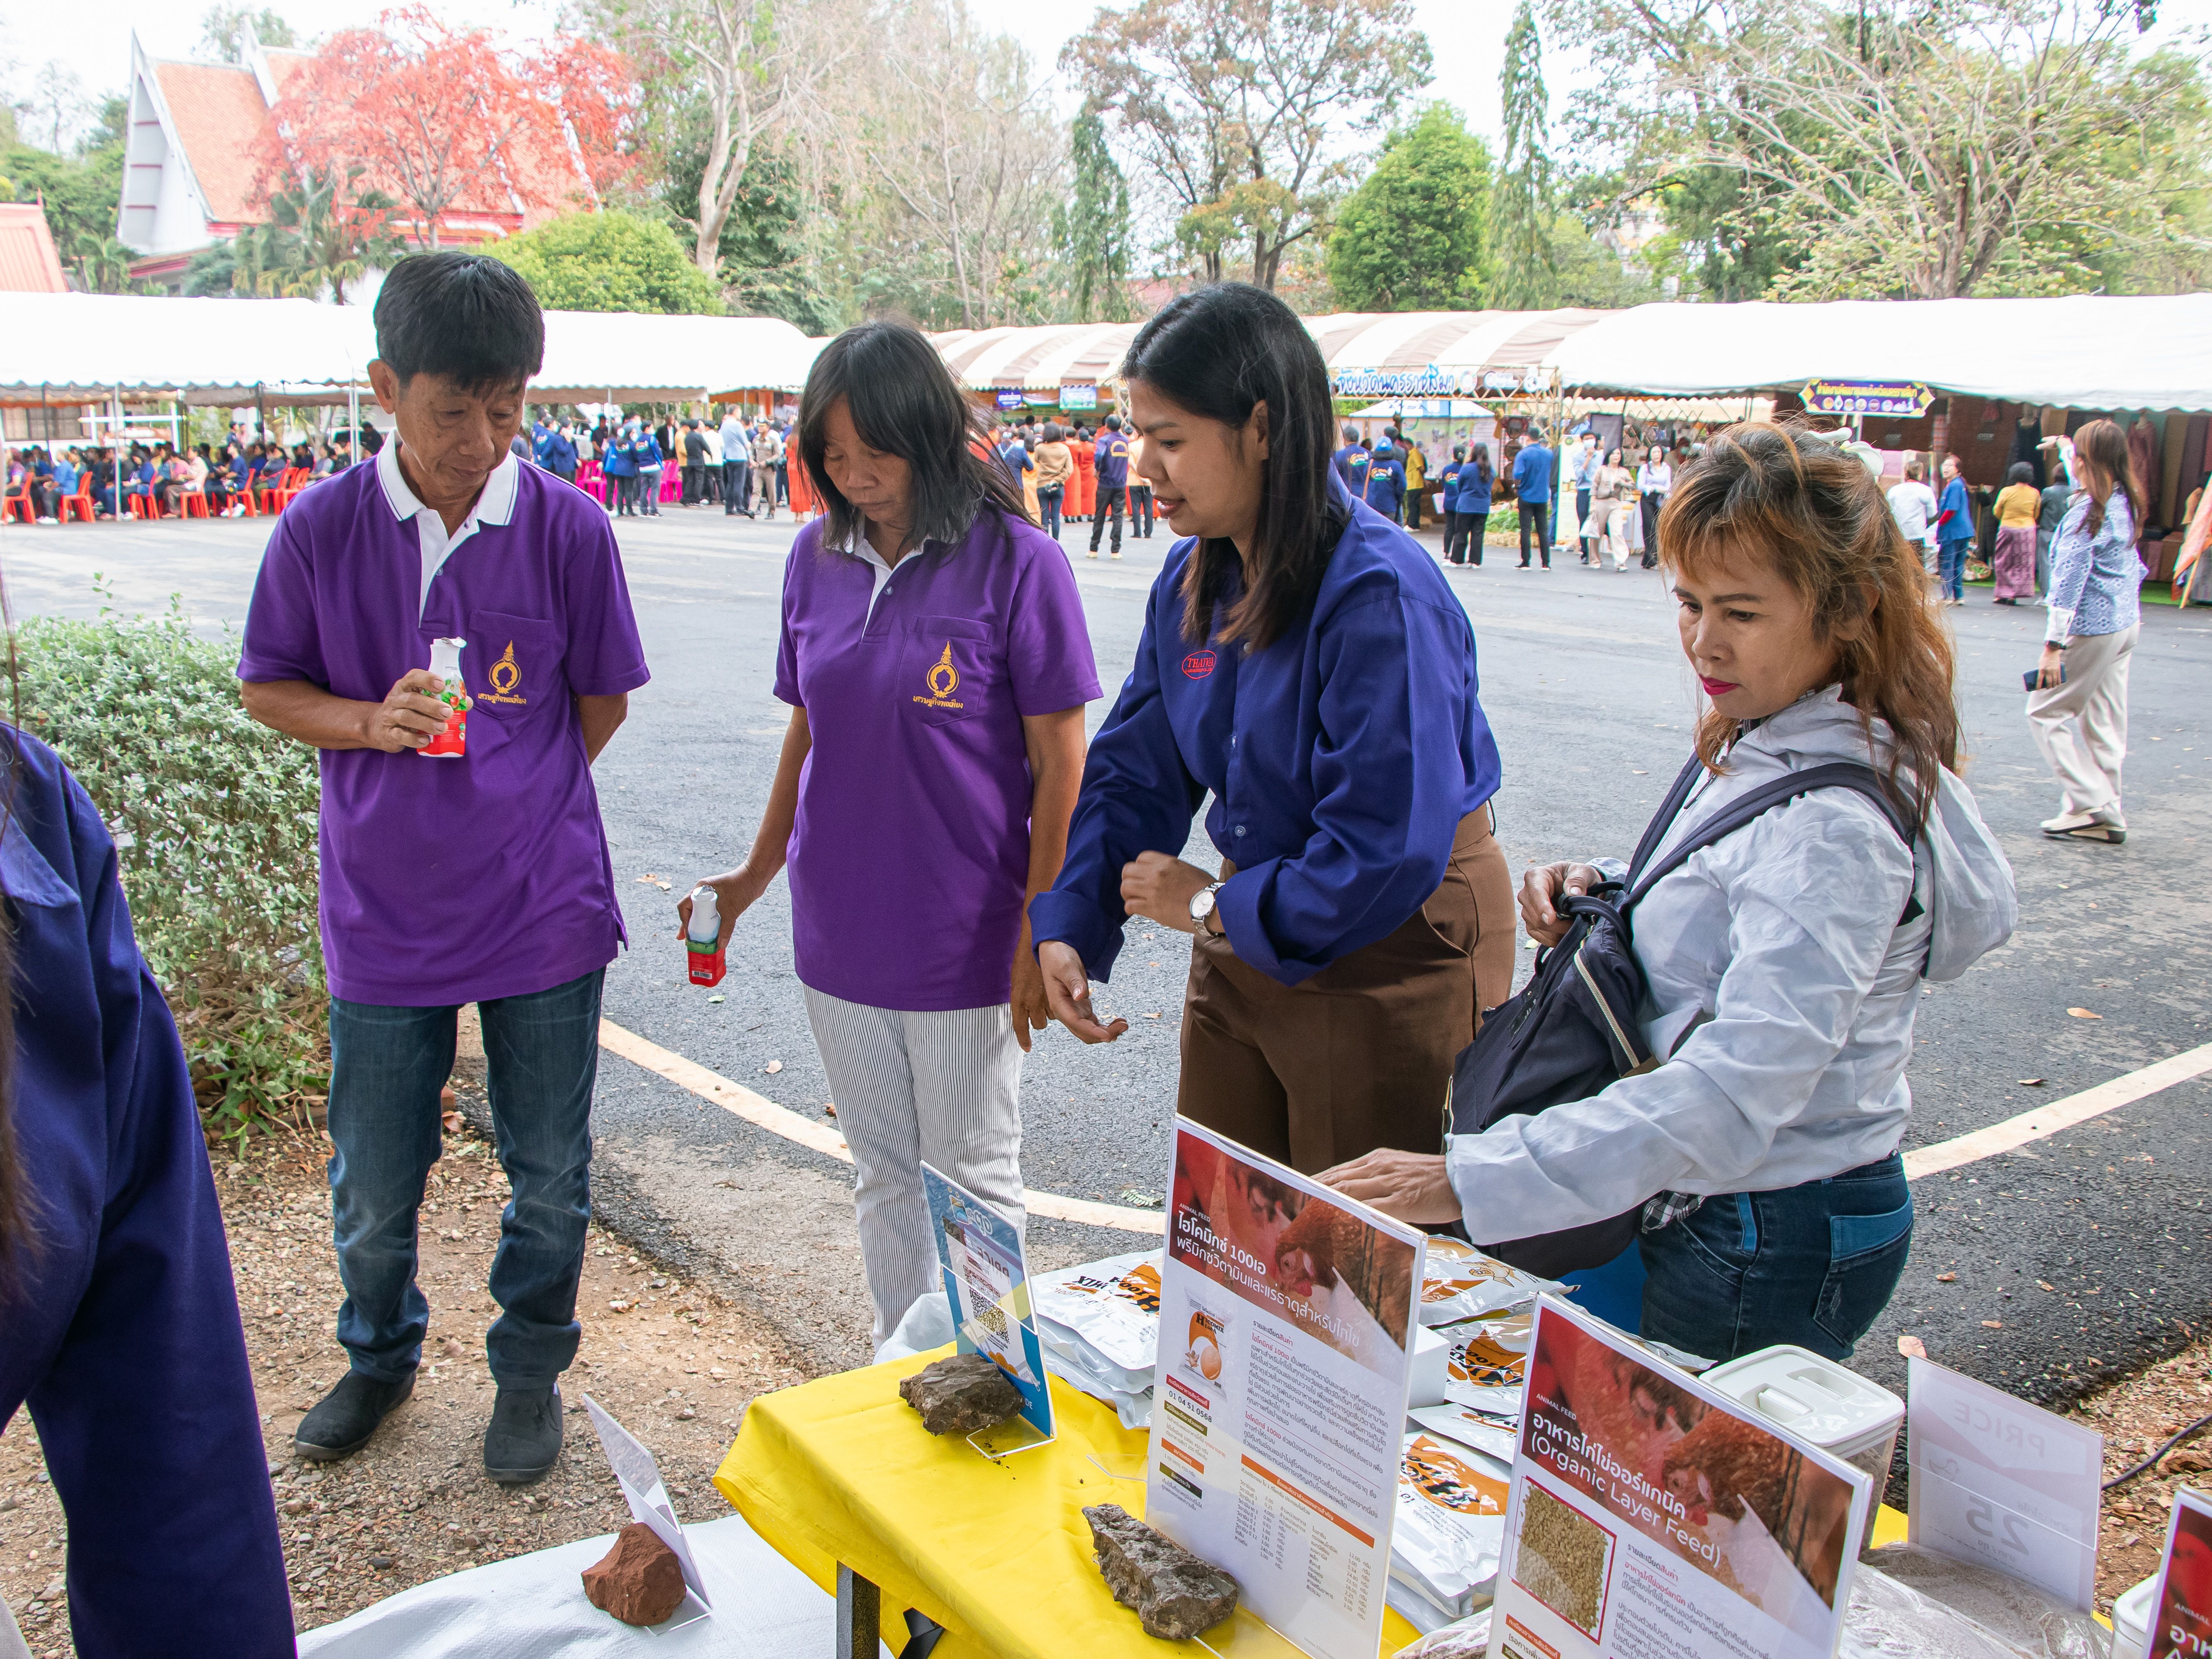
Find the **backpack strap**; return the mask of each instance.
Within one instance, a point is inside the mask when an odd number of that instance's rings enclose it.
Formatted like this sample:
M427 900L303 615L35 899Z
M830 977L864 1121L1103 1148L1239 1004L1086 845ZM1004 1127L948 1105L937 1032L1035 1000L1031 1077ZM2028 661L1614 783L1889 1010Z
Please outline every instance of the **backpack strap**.
M1830 763L1791 773L1763 786L1715 812L1638 882L1620 908L1626 913L1659 881L1697 852L1708 848L1780 803L1823 787L1842 787L1854 790L1873 802L1909 849L1913 842L1912 829L1883 787L1878 773L1863 763L1845 762ZM1676 788L1686 793L1687 769L1682 779L1678 779Z
M1634 887L1643 870L1680 810L1693 785L1705 769L1702 760L1694 752L1677 777L1638 843L1627 870L1626 885Z

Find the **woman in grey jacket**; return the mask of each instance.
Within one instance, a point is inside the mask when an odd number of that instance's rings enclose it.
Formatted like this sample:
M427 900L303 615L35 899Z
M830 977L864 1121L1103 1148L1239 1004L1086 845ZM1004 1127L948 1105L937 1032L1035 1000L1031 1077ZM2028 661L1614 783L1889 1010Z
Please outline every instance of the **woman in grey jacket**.
M1478 1241L1577 1227L1644 1206L1643 1334L1717 1360L1784 1342L1844 1358L1889 1300L1909 1252L1913 1207L1897 1151L1911 1111L1906 1078L1922 979L1951 980L2010 934L2017 910L2011 871L1958 776L1952 646L1930 611L1920 562L1859 461L1766 424L1735 427L1679 478L1660 522L1660 549L1679 601L1681 643L1709 701L1696 747L1708 770L1654 855L1657 858L1729 801L1788 772L1844 759L1873 766L1916 832L1909 847L1873 803L1850 789L1818 790L1775 807L1661 878L1635 909L1635 949L1648 984L1639 1018L1648 1050L1666 1060L1585 1099L1449 1139L1443 1156L1379 1152L1323 1175L1341 1190L1417 1223L1462 1220ZM1621 874L1610 860L1531 867L1520 901L1531 938L1555 943L1567 925L1559 902Z

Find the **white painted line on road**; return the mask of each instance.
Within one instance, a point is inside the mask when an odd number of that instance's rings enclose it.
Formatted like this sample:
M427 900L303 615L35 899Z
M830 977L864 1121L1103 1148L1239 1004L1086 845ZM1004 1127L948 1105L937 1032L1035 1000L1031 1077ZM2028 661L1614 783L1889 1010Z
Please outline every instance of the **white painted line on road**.
M1946 1141L1905 1152L1903 1161L1907 1179L1917 1179L2012 1151L2212 1071L2212 1043L2208 1043L1987 1127Z
M699 1064L604 1018L599 1033L601 1047L763 1129L836 1160L851 1164L853 1158L845 1139L835 1128L789 1110ZM1027 1188L1024 1197L1030 1215L1156 1236L1165 1234L1163 1212L1099 1203Z

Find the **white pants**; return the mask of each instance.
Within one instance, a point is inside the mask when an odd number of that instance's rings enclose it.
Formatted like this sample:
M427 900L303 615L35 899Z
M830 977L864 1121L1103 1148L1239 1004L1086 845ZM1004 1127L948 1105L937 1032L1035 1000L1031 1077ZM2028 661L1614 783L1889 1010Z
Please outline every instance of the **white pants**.
M2031 691L2026 709L2038 747L2062 784L2062 814L2120 810L2122 769L2127 740L2127 690L2130 664L2140 624L2109 635L2069 636L2064 657L2065 680L2057 687Z
M843 1133L854 1158L857 1224L873 1311L872 1342L879 1349L915 1299L943 1285L919 1166L926 1161L1022 1225L1026 1218L1019 1159L1018 1087L1023 1053L1014 1036L1009 1005L925 1013L888 1010L846 1001L808 988L804 995Z

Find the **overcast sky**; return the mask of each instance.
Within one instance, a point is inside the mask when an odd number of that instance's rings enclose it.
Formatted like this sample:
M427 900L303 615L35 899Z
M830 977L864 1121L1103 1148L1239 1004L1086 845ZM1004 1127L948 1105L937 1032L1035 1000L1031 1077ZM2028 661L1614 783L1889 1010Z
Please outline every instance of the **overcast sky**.
M88 92L121 91L127 78L129 40L132 28L155 57L192 57L207 0L157 4L152 0L114 0L82 8L17 0L0 0L0 58L15 60L9 90L19 97L32 90L38 79L36 66L56 60L75 72ZM1494 143L1498 135L1498 79L1514 0L1411 0L1432 46L1436 75L1431 94L1450 100ZM1082 6L1026 0L969 0L981 21L1018 36L1034 53L1041 70L1051 74L1060 46L1089 20ZM475 21L523 36L550 32L556 7L542 0L434 0L433 9L456 21ZM392 0L319 0L313 6L276 0L275 9L304 30L323 33L370 20ZM2212 0L2161 0L2160 24L2145 44L2180 38L2212 26ZM1546 65L1554 118L1559 116L1575 81L1576 65L1554 54ZM1062 103L1073 106L1063 84Z

